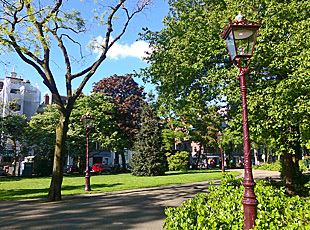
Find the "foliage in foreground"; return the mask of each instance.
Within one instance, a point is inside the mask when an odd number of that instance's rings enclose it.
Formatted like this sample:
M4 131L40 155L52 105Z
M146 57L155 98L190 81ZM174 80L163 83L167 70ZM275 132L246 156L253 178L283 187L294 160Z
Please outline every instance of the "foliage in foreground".
M275 171L279 171L280 173L281 169L281 166L280 161L277 161L273 163L263 163L259 165L255 165L254 164L253 169L264 170Z
M165 213L167 217L163 224L166 229L217 229L243 229L243 210L241 202L244 192L244 187L241 185L242 179L235 179L230 174L226 174L222 179L220 186L210 186L210 194L199 194L195 197L184 202L181 207L171 208L166 208ZM255 190L259 204L257 210L257 217L255 229L305 229L310 228L310 200L302 198L298 196L290 197L285 194L285 189L272 186L269 182L262 181L258 181Z
M305 174L301 174L301 175L295 177L294 181L292 185L293 188L297 195L301 195L303 196L309 194L310 189L310 178L309 180L310 175ZM282 168L281 163L282 162L278 161L274 163L261 163L263 164L253 166L253 169L264 170L274 171L278 171L281 172L281 176L283 175L283 171ZM307 172L307 169L306 164L304 160L299 160L299 166L301 171L303 172Z
M262 170L277 171L281 172L281 168L282 169L280 161L277 161L273 163L263 163L259 165L254 165L253 168L254 169ZM299 160L299 167L302 172L306 172L307 170L306 164L304 160Z

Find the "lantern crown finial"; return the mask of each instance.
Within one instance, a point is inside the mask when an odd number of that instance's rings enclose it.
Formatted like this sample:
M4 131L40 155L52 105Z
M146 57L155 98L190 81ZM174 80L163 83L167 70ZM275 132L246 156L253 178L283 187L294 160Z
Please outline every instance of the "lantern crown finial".
M256 41L257 31L261 25L261 21L257 24L253 22L248 22L244 16L240 12L235 18L236 23L232 23L229 19L229 25L225 27L225 31L221 34L226 43L228 49L230 54L230 56L233 61L237 58L244 58L249 59L253 54L254 48Z
M95 118L91 116L90 115L88 111L86 114L87 115L81 118L83 125L87 130L91 129L93 122L93 121Z
M241 22L245 21L245 16L241 14L241 11L239 11L239 14L235 17L235 21L237 22Z

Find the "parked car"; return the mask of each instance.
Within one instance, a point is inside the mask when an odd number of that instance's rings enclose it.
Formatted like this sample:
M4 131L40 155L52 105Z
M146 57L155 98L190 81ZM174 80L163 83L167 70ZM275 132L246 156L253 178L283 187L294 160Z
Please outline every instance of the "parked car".
M64 173L68 173L68 174L72 173L76 173L79 172L79 168L75 165L66 165L64 168Z
M101 163L97 163L92 166L92 171L96 173L107 172L111 172L111 168L106 165L107 164Z

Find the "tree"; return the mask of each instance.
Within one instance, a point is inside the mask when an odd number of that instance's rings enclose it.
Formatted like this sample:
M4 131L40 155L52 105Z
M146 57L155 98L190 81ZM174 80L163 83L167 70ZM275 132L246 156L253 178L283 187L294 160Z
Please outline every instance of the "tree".
M53 105L48 105L44 109L44 114L37 114L30 119L29 126L29 145L33 147L34 151L36 157L34 170L37 175L46 176L51 175L53 167L53 156L55 149L55 142L56 136L55 129L57 125L59 117L59 112L55 104Z
M114 75L108 78L104 78L98 82L94 84L93 88L93 92L102 93L108 96L110 101L114 104L114 108L113 119L117 123L118 127L117 132L117 140L115 143L117 153L121 154L122 160L122 165L123 171L126 170L126 164L124 152L125 148L130 149L133 147L134 142L139 126L141 108L144 98L145 98L144 87L139 87L138 85L131 76L120 76ZM114 160L118 163L118 157Z
M136 176L152 176L163 175L165 171L165 157L163 152L162 143L162 136L161 123L156 111L151 102L145 104L142 109L140 122L139 126L141 126L137 135L134 148L135 152L133 152L132 157L130 164L132 168L132 174Z
M170 151L174 149L176 142L180 142L182 140L186 139L190 139L189 131L190 127L190 124L185 123L183 118L178 119L173 117L168 117L167 119L163 119L163 127L164 125L162 137L163 135L163 145L164 149Z
M2 153L4 149L5 150L6 143L7 139L5 134L4 136L4 128L3 117L0 117L1 126L1 130L0 133L1 131L0 144L0 150Z
M197 157L196 166L197 168L200 158L204 151L211 151L215 149L217 141L216 138L216 134L219 130L221 121L217 106L210 106L209 108L191 109L187 108L188 110L183 112L181 117L177 118L168 118L166 123L166 127L163 131L164 142L166 150L172 150L175 145L183 141L187 140L199 143L199 148L197 152L198 153Z
M288 193L294 194L293 181L301 175L298 164L301 152L301 145L307 146L308 141L301 137L308 136L308 130L303 128L309 125L309 93L310 88L309 59L309 22L310 3L296 0L284 1L267 0L259 1L205 1L182 0L178 1L170 1L170 13L164 18L165 28L158 32L147 31L141 36L153 46L153 53L146 59L151 65L141 71L140 75L146 80L156 84L158 92L158 101L165 113L175 113L181 116L184 109L195 108L206 105L211 101L221 101L226 103L230 128L225 131L225 136L230 137L234 140L241 140L242 132L242 123L239 82L236 78L238 73L229 57L225 43L219 35L228 23L228 18L234 18L239 10L243 11L249 21L258 21L262 18L263 22L258 34L256 49L250 67L250 73L247 77L250 138L256 143L262 143L266 141L282 156L283 164L282 176Z
M107 8L103 7L99 3L97 9L94 9L94 18L88 21L82 17L82 13L75 10L68 11L65 2L58 0L49 1L50 4L37 0L32 1L28 0L12 1L1 0L0 21L1 29L0 38L0 42L2 50L15 52L23 61L33 67L41 77L52 94L60 114L58 123L56 129L56 138L53 168L53 174L47 200L50 201L61 200L61 187L63 176L63 170L65 151L65 146L69 122L69 118L76 100L81 93L85 85L93 75L101 64L106 58L108 50L122 37L134 15L142 11L149 3L149 1L139 1L135 9L131 13L126 6L126 0L120 0L113 3ZM100 30L102 26L106 26L106 30L101 33L105 33L103 45L94 39L95 48L100 50L100 56L92 63L83 69L79 67L74 68L75 55L76 45L83 60L86 56L82 52L82 43L79 43L79 39L87 32L91 22L97 22ZM61 98L52 67L53 58L53 54L57 55L57 68L61 65L65 67L64 78L66 85L66 93L67 99L66 103L62 102ZM122 19L124 19L122 28L116 31L114 36L113 30L116 22ZM77 79L81 79L80 83L76 89L73 89L72 82ZM123 9L125 13L125 17L117 18L117 13ZM90 3L86 2L88 8ZM63 55L61 59L59 55ZM113 34L114 40L111 37Z
M80 118L86 115L87 110L96 118L94 122L94 128L92 131L92 138L90 138L90 143L100 143L105 146L110 146L114 141L114 137L116 128L116 124L113 123L112 116L113 104L109 103L104 94L96 93L89 96L81 95L77 100L72 111L69 124L68 135L66 146L66 153L73 152L81 156L85 156L86 134ZM52 165L52 159L54 150L55 136L55 128L57 124L59 113L56 105L49 105L44 109L44 113L33 116L30 122L30 145L34 146L36 156L36 160L45 165L49 170L49 166ZM45 168L39 170L40 175L46 174L50 175L50 171Z
M216 135L220 129L220 125L222 121L221 116L218 111L219 110L218 106L209 106L193 117L191 117L190 122L193 128L190 131L190 135L192 140L199 143L198 156L197 155L196 167L197 169L201 157L204 151L209 152L214 152L217 148L217 144L218 144Z
M13 148L13 154L14 158L13 162L14 166L14 170L13 175L16 175L16 170L18 170L18 173L19 177L20 175L20 170L21 154L23 147L24 147L27 140L27 131L28 123L27 119L24 115L22 116L14 114L10 114L3 118L3 125L4 129L3 131L3 135L7 137L3 138L12 142ZM19 163L18 165L18 169L17 168L17 162ZM17 147L19 144L19 150Z
M83 158L83 164L85 159L86 139L86 131L80 119L88 112L95 118L93 125L93 128L91 132L91 138L89 138L90 148L94 147L96 142L97 143L106 148L111 148L116 141L117 129L117 125L113 119L114 104L111 103L105 94L101 93L94 93L88 96L80 96L77 101L72 112L70 120L68 135L68 142L67 147L70 148L68 151L76 153Z
M145 33L141 35L141 39L148 41L153 48L153 52L145 59L150 63L149 67L142 69L139 75L146 81L153 83L156 87L158 95L158 104L163 115L178 117L190 112L194 115L198 113L201 109L209 106L211 102L219 95L217 90L221 85L221 81L215 81L213 76L221 74L222 70L219 65L223 60L223 53L225 53L225 47L220 45L218 41L222 29L220 25L222 16L226 18L225 14L220 7L223 1L216 3L213 2L209 5L203 1L180 0L182 1L170 1L170 11L163 21L165 26L160 32L153 32L146 29ZM212 8L213 5L219 9L216 15ZM219 22L214 21L219 19Z

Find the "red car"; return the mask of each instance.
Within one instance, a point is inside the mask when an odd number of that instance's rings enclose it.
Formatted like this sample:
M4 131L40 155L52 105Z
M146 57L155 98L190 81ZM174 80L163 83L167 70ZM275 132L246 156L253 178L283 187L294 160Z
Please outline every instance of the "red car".
M111 172L111 168L106 165L107 164L101 163L97 163L93 165L92 168L93 172L97 173L106 172Z

